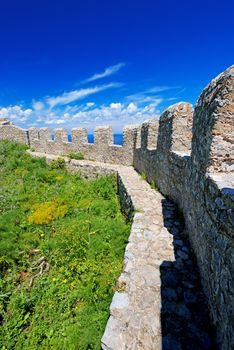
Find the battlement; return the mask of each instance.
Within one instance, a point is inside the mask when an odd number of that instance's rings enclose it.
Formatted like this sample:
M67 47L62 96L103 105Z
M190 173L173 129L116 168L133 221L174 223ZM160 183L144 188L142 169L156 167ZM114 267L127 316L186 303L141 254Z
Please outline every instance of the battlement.
M113 145L113 131L110 126L95 128L93 145L88 143L87 130L83 128L72 129L70 142L69 143L67 129L54 129L54 140L52 140L52 132L47 128L31 128L27 130L21 129L13 125L0 124L0 139L9 139L28 144L30 148L36 151L50 154L65 155L71 152L81 152L86 159L115 164L132 165L139 173L144 173L148 182L156 184L162 193L176 202L179 206L184 215L186 227L189 234L189 239L196 255L204 289L209 303L212 319L217 328L219 341L223 349L230 349L234 346L233 327L234 283L233 279L234 233L234 66L232 66L216 78L204 89L193 110L191 104L184 102L177 103L164 111L159 120L155 119L146 122L139 126L126 126L123 130L123 146Z
M71 141L68 140L68 131L64 128L58 128L54 129L54 137L52 140L52 131L48 128L30 128L27 130L20 129L13 126L6 128L0 128L0 138L4 138L8 139L11 133L11 139L29 144L30 148L35 150L35 151L59 155L65 155L71 152L81 152L86 159L112 163L117 163L127 165L132 165L133 161L133 151L135 147L136 139L136 127L130 126L126 126L123 130L123 146L115 145L113 142L113 129L108 126L97 127L94 132L94 143L88 143L88 131L84 128L73 128L71 131Z
M12 123L6 118L0 118L0 125L9 125Z
M151 147L150 135L151 123L143 123L137 137L141 139L141 147L136 149L134 153L134 168L145 175L149 183L154 182L163 194L174 200L179 206L184 216L190 242L194 250L199 268L205 293L209 302L211 316L217 328L220 348L229 349L234 346L232 315L232 306L234 302L233 258L234 253L234 65L213 80L203 91L193 111L191 105L186 103L175 104L167 109L160 117L157 133L157 148Z
M82 152L87 159L127 165L132 165L136 150L141 149L141 153L148 151L157 151L158 156L172 153L191 156L192 162L198 166L200 171L219 172L234 172L233 161L233 137L234 133L233 126L233 73L234 67L232 66L209 84L199 98L194 111L190 103L181 102L171 106L163 112L159 120L153 119L138 126L126 126L123 130L123 146L115 145L113 141L113 129L108 126L97 127L94 132L94 144L88 143L88 131L84 128L74 128L71 132L71 142L68 141L68 131L63 128L54 129L54 139L52 139L52 131L48 128L30 128L26 130L13 125L5 118L1 118L0 129L0 139L10 139L25 143L36 151L61 155L71 152Z

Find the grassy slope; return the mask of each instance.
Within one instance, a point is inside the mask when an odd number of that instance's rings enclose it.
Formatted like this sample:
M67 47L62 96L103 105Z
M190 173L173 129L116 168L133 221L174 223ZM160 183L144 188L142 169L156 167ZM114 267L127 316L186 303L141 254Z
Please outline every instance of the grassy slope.
M0 275L0 349L79 349L100 349L100 341L108 316L108 311L117 278L122 268L122 258L129 231L129 225L125 223L120 211L114 178L103 178L89 183L76 175L71 175L63 169L53 169L47 165L43 159L34 159L25 153L25 147L4 141L0 143ZM53 203L57 216L67 214L61 218L50 221L52 217L46 206L39 208L39 215L51 222L44 224L30 223L29 217L36 211L36 204ZM50 271L34 279L33 287L29 287L30 278L40 271L37 262L42 256L50 263ZM58 207L66 208L62 214L58 211ZM39 249L38 253L33 254L33 249Z

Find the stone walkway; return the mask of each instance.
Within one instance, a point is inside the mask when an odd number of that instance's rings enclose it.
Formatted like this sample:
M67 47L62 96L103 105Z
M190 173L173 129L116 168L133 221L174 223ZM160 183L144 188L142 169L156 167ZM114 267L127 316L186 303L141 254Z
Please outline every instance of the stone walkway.
M138 175L132 167L117 166L96 162L71 160L67 167L74 171L79 171L85 177L94 177L98 174L107 174L113 172L118 173L119 192L123 208L129 214L129 207L134 210L131 231L125 253L123 271L118 280L115 293L110 308L110 316L102 340L102 349L107 350L209 350L216 349L214 341L214 332L210 326L207 307L200 283L199 275L194 258L184 231L183 220L178 213L174 204L165 198ZM44 154L49 161L58 157ZM37 157L43 154L33 154Z
M119 291L115 293L110 309L111 314L102 340L102 346L104 350L185 350L215 349L214 336L213 330L210 326L209 315L204 295L201 288L198 270L184 230L183 220L177 211L175 205L156 191L131 168L119 168L118 173L135 210L129 241L125 251L124 268L118 282Z
M164 224L172 236L175 255L175 262L163 262L160 268L162 285L161 288L161 304L162 302L161 313L162 335L163 350L182 350L217 349L215 342L215 332L210 323L208 309L200 281L199 273L194 255L189 243L185 229L183 219L174 204L168 200L164 200L162 204L163 210Z
M160 267L164 261L174 261L173 239L169 232L164 226L164 222L162 210L162 204L163 196L158 192L152 189L146 181L142 180L140 176L135 172L133 168L121 168L118 169L118 173L129 197L130 197L135 211L128 245L127 243L124 259L124 268L118 282L119 291L115 292L110 309L111 315L107 324L105 332L102 340L102 345L103 349L123 350L144 349L161 349L162 334L161 329L161 284Z

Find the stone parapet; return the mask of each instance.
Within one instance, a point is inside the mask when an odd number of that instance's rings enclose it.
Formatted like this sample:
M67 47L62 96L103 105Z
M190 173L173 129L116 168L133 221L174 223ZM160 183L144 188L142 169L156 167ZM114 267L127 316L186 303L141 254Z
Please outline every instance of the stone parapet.
M228 350L234 347L234 331L233 316L234 294L234 272L233 268L234 244L234 143L233 135L234 129L234 65L210 83L199 98L192 119L192 110L189 104L182 103L169 107L160 117L156 150L148 150L146 139L147 133L145 124L142 128L141 148L136 148L134 154L134 167L151 183L157 186L164 195L172 199L178 204L184 216L189 239L194 250L199 268L203 286L209 305L210 313L217 330L218 341L220 349Z
M71 134L71 142L68 141L68 131L63 128L58 128L54 130L54 139L52 139L52 131L48 128L30 128L27 130L22 129L12 125L4 125L0 125L0 139L8 139L27 144L30 148L36 152L41 152L58 155L66 155L72 152L81 152L85 159L111 163L115 164L129 165L133 165L133 159L134 149L136 145L137 130L137 126L126 126L123 130L123 146L113 144L113 131L111 127L96 127L94 134L94 143L92 144L88 143L87 130L84 128L73 128Z
M13 141L18 142L29 145L29 139L28 130L23 129L15 126L14 125L10 125L6 123L2 123L4 124L0 124L0 140L9 140Z
M232 66L210 82L201 95L198 100L195 107L193 122L192 160L192 163L197 167L200 172L225 172L227 171L234 172L234 118L234 66Z

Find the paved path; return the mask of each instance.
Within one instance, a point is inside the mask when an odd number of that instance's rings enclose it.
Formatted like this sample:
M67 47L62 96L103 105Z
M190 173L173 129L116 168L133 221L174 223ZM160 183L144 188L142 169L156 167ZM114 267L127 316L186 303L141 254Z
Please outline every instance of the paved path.
M161 322L160 318L161 310L161 288L160 267L164 261L174 261L173 238L164 226L164 222L162 208L162 201L164 198L160 193L152 189L149 184L145 181L135 172L133 168L118 168L119 175L133 204L135 211L128 245L127 243L124 259L124 267L123 272L119 279L119 290L114 295L110 310L111 314L102 341L103 349L161 349Z

